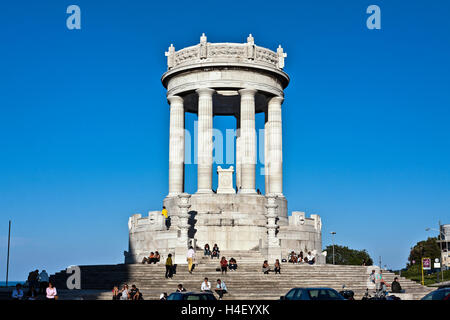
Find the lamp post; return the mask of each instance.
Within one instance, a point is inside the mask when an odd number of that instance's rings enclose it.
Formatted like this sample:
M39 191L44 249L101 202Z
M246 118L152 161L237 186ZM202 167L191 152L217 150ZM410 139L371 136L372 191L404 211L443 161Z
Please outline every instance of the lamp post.
M334 236L336 235L336 231L335 233L334 231L329 233L332 235L333 249L333 265L335 265L335 245Z
M439 236L440 240L439 242L440 248L440 262L441 268L440 267L441 271L443 267L442 255L443 257L443 246L442 248L443 233L441 230L441 224L439 220L439 230L432 228L426 228L425 231L435 231L439 232ZM441 273L441 280L443 283L444 279L444 275L442 271Z
M8 287L9 268L10 250L10 244L11 226L11 220L9 220L8 238L7 256L7 260L6 275L6 287Z

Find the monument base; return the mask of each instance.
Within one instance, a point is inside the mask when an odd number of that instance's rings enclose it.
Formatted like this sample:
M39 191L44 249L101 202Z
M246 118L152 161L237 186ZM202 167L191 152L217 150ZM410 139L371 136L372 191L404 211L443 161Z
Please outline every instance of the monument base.
M265 256L277 259L287 258L291 251L306 253L310 251L317 256L316 262L322 263L321 222L319 215L313 215L306 217L304 212L293 212L288 218L286 198L282 197L276 199L277 209L277 231L276 236L279 241L279 249L274 249L269 252L266 209L267 199L264 195L230 194L194 194L190 197L189 225L188 236L196 250L202 250L205 244L209 244L211 249L216 243L222 251L244 251L255 250L261 252ZM179 239L181 235L180 224L180 211L178 205L178 197L168 197L163 202L169 213L170 227L167 231L165 220L160 211L150 211L148 218L138 214L129 218L129 249L125 254L125 263L138 263L152 251L159 251L161 259L165 259L170 252L174 256L174 263L187 264L186 258L187 244L185 248L179 245Z

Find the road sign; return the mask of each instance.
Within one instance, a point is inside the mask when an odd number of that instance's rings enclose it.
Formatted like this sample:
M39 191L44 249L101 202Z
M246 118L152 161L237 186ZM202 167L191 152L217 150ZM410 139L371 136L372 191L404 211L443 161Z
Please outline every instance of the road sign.
M423 270L431 270L431 259L429 258L423 258L422 260L422 264Z
M434 267L435 269L439 269L441 266L439 262L435 263L434 262Z

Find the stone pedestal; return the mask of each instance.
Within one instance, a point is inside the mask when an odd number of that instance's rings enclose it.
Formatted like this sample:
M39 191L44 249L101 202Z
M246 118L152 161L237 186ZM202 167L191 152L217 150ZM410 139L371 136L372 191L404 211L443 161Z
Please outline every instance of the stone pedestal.
M218 179L218 183L217 194L235 194L235 190L233 187L233 174L234 170L233 166L227 169L222 169L219 165L217 168Z
M181 193L183 194L178 195L179 201L178 205L180 213L179 214L179 236L177 240L177 245L175 249L175 255L174 264L187 264L186 256L188 248L188 232L189 226L188 222L189 216L188 211L191 205L189 204L190 195L185 193Z
M278 203L277 205L277 196L272 194L266 195L267 201L266 207L267 209L267 215L266 213L267 221L268 244L267 255L269 260L272 264L277 259L281 259L281 250L280 241L276 235L276 231L278 227L276 223Z

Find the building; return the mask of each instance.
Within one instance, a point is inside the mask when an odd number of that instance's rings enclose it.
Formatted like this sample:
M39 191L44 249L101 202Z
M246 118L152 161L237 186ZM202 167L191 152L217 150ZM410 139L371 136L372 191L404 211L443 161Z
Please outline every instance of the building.
M291 250L315 253L317 262L325 262L322 252L321 230L322 224L320 216L316 215L306 217L304 212L295 211L288 215L287 200L283 193L282 138L282 125L281 112L285 90L291 78L283 71L286 55L281 45L274 51L256 45L251 34L245 43L210 43L203 33L198 44L176 51L172 44L167 51L167 70L162 77L162 84L167 90L167 100L170 108L169 171L169 191L163 202L169 213L170 221L166 229L166 222L160 211L152 211L146 216L135 214L129 218L129 250L125 252L125 263L138 263L151 251L158 250L163 256L169 253L175 254L175 263L186 263L185 254L189 245L201 249L207 242L211 247L217 242L221 250L257 250L270 260L286 257ZM236 118L236 164L227 168L217 167L217 172L213 172L213 119L217 114ZM198 114L197 159L197 193L191 194L184 193L185 145L185 116L187 112ZM264 138L264 158L265 194L260 194L255 183L255 173L257 155L255 113L265 113ZM212 174L218 174L218 188L214 191L212 187Z
M441 254L442 268L448 269L450 266L450 253L449 249L450 245L450 224L440 225L440 240L438 240L441 250Z

